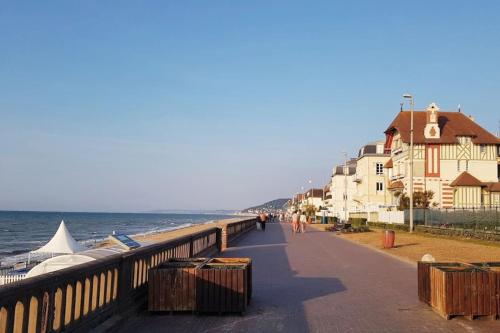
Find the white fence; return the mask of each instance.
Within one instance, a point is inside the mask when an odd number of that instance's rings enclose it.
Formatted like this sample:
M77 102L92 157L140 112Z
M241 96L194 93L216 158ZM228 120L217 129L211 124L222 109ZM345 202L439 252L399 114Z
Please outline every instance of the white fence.
M379 222L394 224L404 224L404 211L379 211L378 214L378 218Z
M24 279L26 274L13 274L11 275L0 275L0 285L4 285L7 284Z

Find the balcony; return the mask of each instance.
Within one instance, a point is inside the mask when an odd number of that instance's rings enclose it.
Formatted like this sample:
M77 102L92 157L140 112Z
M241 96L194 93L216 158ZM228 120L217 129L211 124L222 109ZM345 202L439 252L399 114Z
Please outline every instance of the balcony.
M397 174L399 175L394 175L390 177L391 182L392 181L400 179L405 177L405 175L403 174Z

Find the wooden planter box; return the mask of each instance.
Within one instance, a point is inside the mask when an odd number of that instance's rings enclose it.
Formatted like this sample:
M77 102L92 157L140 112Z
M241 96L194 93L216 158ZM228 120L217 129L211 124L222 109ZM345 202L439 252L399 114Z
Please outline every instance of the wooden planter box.
M493 272L495 276L496 298L496 305L497 319L500 315L500 262L484 262L482 263L473 263L473 265L480 267L484 269L487 269Z
M149 311L165 311L169 312L178 311L196 311L196 269L208 260L207 258L195 258L193 259L172 259L156 267L149 270L148 295L148 307Z
M417 263L418 279L418 296L420 301L425 303L431 306L431 287L430 268L434 266L441 266L441 267L462 265L461 263L451 262L447 263L441 262L424 262L420 261Z
M203 313L243 313L248 303L247 265L243 264L215 263L208 263L201 266L197 271L197 311Z
M494 272L474 266L465 264L460 264L456 265L430 265L430 304L436 312L448 320L453 316L466 316L472 319L477 316L488 316L491 318L496 318L497 309L496 300L496 277Z
M213 258L208 261L208 263L212 263L227 264L225 263L234 264L245 264L246 266L247 278L247 290L248 296L247 303L249 304L252 297L253 290L252 287L252 262L251 258Z

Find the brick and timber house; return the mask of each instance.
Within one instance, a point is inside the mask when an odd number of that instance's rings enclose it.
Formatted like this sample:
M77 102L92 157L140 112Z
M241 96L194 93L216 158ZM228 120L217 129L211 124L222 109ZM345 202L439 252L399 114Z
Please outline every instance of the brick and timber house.
M490 133L475 122L473 118L460 112L441 112L436 104L432 103L425 111L414 111L414 191L423 191L430 190L434 192L433 204L440 208L451 208L455 207L464 208L494 206L500 206L500 185L499 181L500 173L500 141L498 137ZM396 193L409 193L410 171L410 111L401 111L392 122L386 130L385 152L390 154L390 159L384 166L387 170L387 188L392 194L392 203L397 203Z

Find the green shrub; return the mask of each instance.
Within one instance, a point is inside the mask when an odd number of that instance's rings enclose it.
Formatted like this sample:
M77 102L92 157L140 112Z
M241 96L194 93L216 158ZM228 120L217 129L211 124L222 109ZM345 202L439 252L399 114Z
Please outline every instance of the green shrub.
M377 227L379 228L396 230L409 231L409 226L405 224L392 224L377 222L368 222L368 225L373 227Z
M354 227L358 227L367 225L367 219L365 218L349 218L349 223Z

